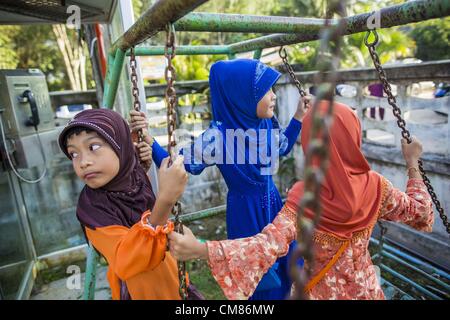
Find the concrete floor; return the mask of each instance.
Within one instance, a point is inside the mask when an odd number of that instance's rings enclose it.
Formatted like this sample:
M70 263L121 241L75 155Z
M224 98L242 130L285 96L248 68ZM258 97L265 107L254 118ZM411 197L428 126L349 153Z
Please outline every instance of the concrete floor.
M81 285L80 289L68 289L67 282L68 278L59 279L48 284L42 286L38 288L34 288L30 300L81 300L83 292L85 277L85 273L81 273ZM95 300L111 300L111 292L106 278L107 266L99 266L97 270L97 274L95 296Z

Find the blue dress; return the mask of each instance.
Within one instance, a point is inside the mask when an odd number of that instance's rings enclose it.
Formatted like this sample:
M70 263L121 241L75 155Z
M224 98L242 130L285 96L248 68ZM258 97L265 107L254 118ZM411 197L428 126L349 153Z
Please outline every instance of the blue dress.
M185 169L192 174L199 174L208 166L217 165L228 187L226 217L228 238L233 239L252 236L262 231L265 226L273 221L283 205L280 195L272 179L272 173L277 167L278 156L284 156L290 152L301 130L301 123L293 118L286 129L280 130L276 118L268 119L260 119L256 117L256 106L258 102L279 78L279 73L256 60L240 59L241 60L223 61L213 64L210 74L210 83L213 115L214 119L207 130L190 145L180 151L185 156ZM264 300L284 299L289 295L292 282L289 278L288 260L296 242L290 246L288 255L277 260L277 262L262 279L251 299ZM162 159L169 155L156 141L152 144L154 162L159 167ZM248 135L238 144L237 129L247 130ZM230 85L229 79L236 79L238 73L240 81L233 81L235 85ZM255 110L246 114L245 109ZM245 88L251 93L246 96ZM226 135L231 131L235 136Z

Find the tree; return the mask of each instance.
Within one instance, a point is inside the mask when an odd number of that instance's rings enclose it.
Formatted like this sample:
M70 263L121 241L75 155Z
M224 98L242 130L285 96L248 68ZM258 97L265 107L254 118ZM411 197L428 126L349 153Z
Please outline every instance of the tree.
M71 89L76 90L85 90L85 88L93 88L95 85L92 79L92 72L89 59L84 65L82 60L78 69L79 86L70 81L70 71L67 70L63 55L58 46L56 36L53 31L53 26L47 24L37 25L0 26L0 68L6 68L10 69L21 68L39 68L46 76L48 86L50 91L54 91ZM72 46L79 51L75 54L79 57L82 55L86 56L86 53L81 54L80 51L86 52L86 45L82 46L78 46L77 33L73 30L66 30L66 37ZM69 65L75 62L69 61ZM72 58L74 53L72 49Z
M419 23L411 30L410 35L417 43L416 57L424 61L447 59L450 59L450 18L446 18L442 19L437 19Z
M326 14L327 0L283 0L275 2L273 7L270 13L272 15L284 16L303 17L320 18L324 18Z
M37 68L46 74L49 90L60 90L67 87L64 65L61 60L61 56L55 42L50 25L23 25L19 26L0 26L0 32L2 44L0 47L1 62L2 68L8 68L12 69L19 68Z
M396 28L392 28L389 30L378 30L379 42L377 49L381 63L396 61L402 58L411 57L414 55L415 42L407 34ZM364 43L365 32L344 37L343 46L343 51L341 65L344 68L365 67L372 66L372 61L369 53Z
M423 60L438 59L444 59L449 57L449 18L444 20L425 22L417 24L413 27L416 31L410 32L407 27L396 27L377 31L380 37L378 51L382 63L414 56L416 42L420 42L417 52L418 57ZM328 0L288 0L270 1L260 0L250 1L225 0L221 1L209 1L199 7L194 11L203 12L211 12L304 17L325 18L327 10ZM368 51L364 44L365 33L343 36L341 67L346 68L371 66L372 64ZM259 34L219 33L177 32L177 45L228 44L259 36ZM291 45L288 49L290 62L302 65L302 70L315 70L320 41L312 41L305 43ZM175 62L177 69L180 73L179 79L203 79L213 59L209 60L201 56L176 57ZM346 11L348 16L372 11L403 2L403 0L380 0L375 2L368 0L347 1ZM151 45L164 44L164 32L146 42ZM141 4L139 8L148 8L151 2L150 0L132 0ZM194 71L198 68L198 72Z
M69 35L66 26L62 24L51 25L57 41L58 46L63 57L64 64L69 78L71 90L84 91L87 91L86 66L86 57L83 48L85 44L83 39L74 35Z
M379 33L379 45L377 49L382 63L389 61L394 61L402 58L414 56L415 43L411 38L402 28L395 27L376 31ZM361 33L344 36L341 45L342 49L341 68L349 68L371 66L372 64L369 53L364 44L364 40L365 32ZM289 53L289 57L291 61L302 65L302 69L307 71L316 69L316 64L320 40L311 42L293 45ZM285 12L300 12L304 11L304 16L323 17L326 11L326 1L284 0ZM350 4L347 1L347 15L354 15L372 11L383 7L401 2L400 0L382 0L375 3L365 0L358 0Z
M15 37L19 31L19 27L15 26L4 26L0 28L0 69L11 69L16 68L18 60L17 51L16 53L14 43L10 40Z

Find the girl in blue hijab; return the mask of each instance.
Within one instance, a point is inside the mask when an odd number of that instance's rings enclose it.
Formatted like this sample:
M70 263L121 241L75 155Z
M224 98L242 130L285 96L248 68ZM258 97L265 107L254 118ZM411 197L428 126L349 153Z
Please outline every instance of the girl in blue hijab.
M228 61L220 61L212 65L209 79L213 118L209 127L195 142L180 151L184 154L186 171L198 175L208 166L217 165L228 187L226 217L228 238L233 239L252 236L260 232L267 224L271 223L282 207L282 200L272 178L278 167L278 157L288 154L296 141L301 129L301 121L306 111L305 101L300 101L295 114L286 129L280 130L278 122L274 116L275 96L271 88L280 77L280 73L257 60L239 59ZM285 299L290 292L291 284L288 273L288 255L278 260L261 281L251 299L266 300ZM158 167L163 159L168 156L167 152L155 141L147 135L146 140L153 148L152 158ZM134 130L141 128L146 129L146 124L143 113L131 112L131 125ZM296 244L292 242L289 253Z

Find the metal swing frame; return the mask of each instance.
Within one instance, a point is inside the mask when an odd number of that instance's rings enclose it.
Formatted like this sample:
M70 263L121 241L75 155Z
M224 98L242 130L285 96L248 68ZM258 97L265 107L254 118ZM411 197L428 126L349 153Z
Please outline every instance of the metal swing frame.
M111 47L108 54L103 103L103 108L113 108L125 57L130 55L130 48L135 47L135 56L141 56L164 55L164 46L147 46L138 47L137 45L159 32L164 30L168 23L173 23L176 31L211 32L243 32L266 33L270 34L253 39L225 45L179 46L176 51L177 55L226 54L231 60L238 53L254 51L254 58L259 59L264 48L268 48L318 40L320 31L326 19L263 16L230 14L219 14L190 12L208 0L159 0L146 11ZM418 0L384 8L374 12L366 13L344 18L345 25L342 35L348 35L361 32L368 31L367 20L374 15L379 15L381 24L377 28L387 28L437 18L450 16L450 0ZM85 284L84 299L93 299L95 288L95 274L99 256L89 245ZM181 216L181 222L187 222L212 217L225 212L225 206L220 206ZM425 271L411 256L403 253L399 258L402 264ZM440 298L424 288L418 290L433 299ZM434 268L437 274L443 275L450 279L445 271ZM387 267L383 270L395 276L395 271ZM388 254L396 254L391 250ZM383 250L379 254L386 255Z

